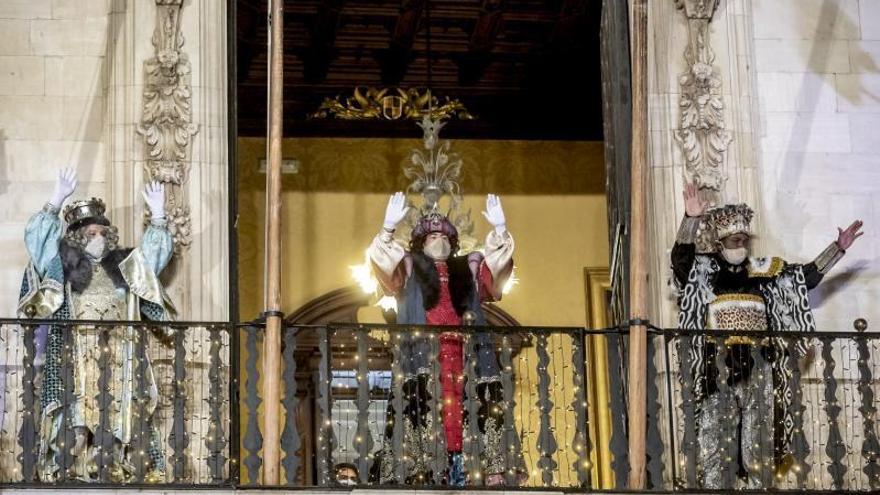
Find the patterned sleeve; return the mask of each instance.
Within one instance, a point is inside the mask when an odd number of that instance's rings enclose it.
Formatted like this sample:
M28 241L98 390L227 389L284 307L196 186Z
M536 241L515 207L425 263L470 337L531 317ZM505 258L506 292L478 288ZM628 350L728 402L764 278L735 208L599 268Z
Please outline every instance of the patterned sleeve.
M62 227L57 209L52 209L47 206L30 218L25 229L25 243L31 260L40 277L45 275L54 261L59 260L59 247L62 231Z
M154 220L144 233L141 242L140 248L144 258L151 269L157 276L166 267L170 260L173 253L173 238L164 223L158 223Z

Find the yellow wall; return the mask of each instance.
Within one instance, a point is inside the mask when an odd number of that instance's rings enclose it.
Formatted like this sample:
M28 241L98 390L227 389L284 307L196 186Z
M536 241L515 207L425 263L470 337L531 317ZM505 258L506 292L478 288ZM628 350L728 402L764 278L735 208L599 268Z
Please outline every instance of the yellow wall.
M584 267L602 267L608 264L607 232L602 143L590 142L490 141L455 141L452 148L464 158L461 186L476 225L475 236L482 241L489 228L481 214L485 193L499 193L516 246L515 261L516 275L522 282L498 304L525 326L584 326L586 312ZM302 163L298 174L284 177L283 202L283 311L289 314L312 299L353 282L348 266L363 262L365 248L380 228L388 195L407 186L401 167L412 149L420 145L419 140L309 138L284 140L284 158L296 158ZM240 139L238 158L239 210L239 274L241 319L255 318L262 310L265 191L265 175L259 172L259 161L266 156L263 139ZM571 339L557 334L549 339L551 398L555 405L551 426L556 433L559 452L553 458L560 464L555 485L568 486L577 484L571 465L582 458L569 447L574 431ZM515 359L517 428L525 433L524 453L529 470L535 470L538 457L537 434L540 429L540 415L536 406L538 381L536 348L528 347ZM540 486L540 474L532 471L527 484ZM379 322L378 311L361 313Z
M510 230L516 241L515 266L521 282L499 305L525 325L584 326L585 309L583 267L608 265L606 212L601 142L545 142L455 141L453 147L464 159L462 187L465 193L465 206L472 208L476 236L482 240L489 228L481 214L485 193L492 192L501 195ZM300 174L284 178L283 207L283 310L288 313L324 293L352 283L348 266L363 262L363 252L381 226L388 195L407 186L400 167L419 140L309 138L285 140L285 157L301 160ZM240 139L238 157L239 211L239 265L240 307L242 320L256 317L262 309L265 190L265 175L258 171L259 161L266 155L263 139Z

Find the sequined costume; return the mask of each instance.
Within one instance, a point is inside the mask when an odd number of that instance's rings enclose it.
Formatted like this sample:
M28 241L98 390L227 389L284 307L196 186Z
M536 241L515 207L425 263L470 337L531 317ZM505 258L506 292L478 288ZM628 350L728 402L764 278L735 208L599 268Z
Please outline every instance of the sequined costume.
M750 489L770 488L774 469L786 461L794 424L790 411L791 391L789 387L792 366L807 351L802 341L797 342L798 356L791 356L785 339L761 337L763 331L815 331L815 324L806 295L842 255L833 243L816 261L802 265L790 264L779 258L748 258L741 264L731 264L713 248L715 241L737 232L748 234L752 213L746 205L729 205L706 212L702 217L686 217L682 223L671 256L675 282L680 291L678 327L685 329L718 329L743 331L744 335L721 338L698 336L691 338L690 354L697 422L697 469L702 488L721 489L736 488L721 475L726 467ZM724 369L718 369L717 360L722 345L726 351ZM724 438L732 420L735 434L731 443Z
M493 231L487 236L485 256L478 252L442 260L431 259L421 252L408 252L394 240L390 232L382 232L374 240L368 251L376 275L386 293L397 297L397 323L460 326L464 311L474 312L476 325L486 325L481 303L501 299L501 287L512 272L513 239L507 231L502 234ZM429 402L432 385L430 353L431 345L424 336L404 335L400 347L400 366L404 375L404 452L390 452L391 420L386 430L386 449L377 456L373 481L381 483L430 484L433 477L434 455L432 433L439 430L439 425L432 425ZM473 473L466 473L462 459L463 433L469 420L463 409L465 384L463 354L465 335L455 332L444 332L438 335L440 378L443 405L442 419L449 465L444 476L446 485L462 486ZM478 332L473 335L476 355L477 392L480 408L477 420L485 449L482 455L483 476L499 479L505 468L500 442L503 425L503 399L498 361L490 334ZM408 458L406 479L397 480L395 463ZM455 229L443 218L443 225L453 237ZM397 416L389 405L389 419ZM520 449L515 446L515 455L520 455Z
M103 463L112 481L121 482L132 481L135 470L133 446L139 445L146 450L137 458L144 459L149 476L162 477L165 467L161 442L151 420L158 394L149 359L139 360L138 346L146 346L144 330L128 326L100 327L86 325L68 326L49 325L46 348L46 357L42 372L38 474L40 481L51 482L66 478L92 481L97 480L99 463ZM18 309L19 317L64 320L171 320L175 311L157 276L171 259L173 242L163 220L154 219L144 234L138 249L112 249L101 259L94 262L64 236L58 209L49 204L30 219L25 231L25 240L30 259L23 279ZM78 436L84 440L80 450L67 446L72 458L65 455L64 442ZM105 430L113 435L111 455L101 452L100 445L105 442ZM73 377L65 391L65 372ZM106 346L101 345L102 333L106 330ZM102 413L107 423L101 425ZM98 389L102 382L108 388ZM102 361L109 365L102 370ZM109 405L103 412L102 403Z

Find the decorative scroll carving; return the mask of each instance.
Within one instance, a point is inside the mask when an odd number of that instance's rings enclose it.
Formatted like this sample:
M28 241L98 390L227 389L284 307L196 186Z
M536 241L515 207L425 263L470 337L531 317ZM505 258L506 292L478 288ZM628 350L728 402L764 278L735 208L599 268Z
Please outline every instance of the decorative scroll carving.
M686 165L685 172L687 181L698 183L700 188L720 191L727 179L724 169L725 153L733 138L730 132L725 129L722 97L720 92L721 80L713 64L714 56L709 43L709 26L718 4L718 0L675 0L676 6L683 11L688 20L689 42L684 54L688 70L680 76L681 95L679 105L681 111L680 128L675 131L675 136L682 149Z
M146 171L148 180L161 182L166 185L166 212L169 228L174 238L175 251L179 252L190 245L192 239L190 210L184 187L189 176L191 139L200 129L192 120L191 66L186 53L181 50L184 40L180 28L180 17L183 0L155 0L157 8L156 25L152 39L156 54L144 62L145 82L143 96L143 115L136 131L143 136L146 146Z
M436 120L448 118L457 118L463 120L470 120L474 118L460 101L447 96L441 99L432 95L430 89L422 91L416 88L404 89L397 87L388 88L362 87L354 87L351 97L338 96L334 99L326 98L316 112L310 114L309 118L324 118L333 117L344 120L389 120L410 119L419 120L426 116Z

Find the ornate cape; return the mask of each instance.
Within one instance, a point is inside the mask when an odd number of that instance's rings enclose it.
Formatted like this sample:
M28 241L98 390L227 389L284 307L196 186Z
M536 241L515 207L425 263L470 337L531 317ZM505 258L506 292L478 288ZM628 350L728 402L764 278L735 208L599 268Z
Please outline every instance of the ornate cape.
M770 331L784 331L807 332L815 331L816 327L807 296L808 292L802 265L785 263L781 258L750 258L750 277L770 278L769 282L761 284L760 288L767 310ZM680 329L705 330L708 306L715 298L710 281L720 268L713 256L697 254L689 273L687 282L680 292L678 324ZM790 411L791 399L791 366L807 351L802 338L797 343L797 356L790 356L784 338L776 337L770 340L776 357L772 361L775 409L782 411L782 444L774 446L778 455L787 451L795 425ZM706 340L704 335L693 336L690 350L691 374L694 380L694 397L698 406L708 395L705 355Z

